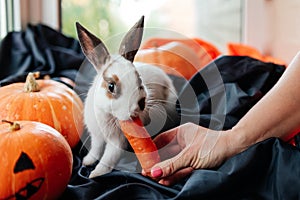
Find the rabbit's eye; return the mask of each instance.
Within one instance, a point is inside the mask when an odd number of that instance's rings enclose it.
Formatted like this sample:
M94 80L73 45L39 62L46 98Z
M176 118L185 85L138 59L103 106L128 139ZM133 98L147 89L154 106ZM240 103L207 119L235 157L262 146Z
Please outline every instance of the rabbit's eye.
M114 93L115 88L115 84L113 83L108 83L108 90L112 93Z

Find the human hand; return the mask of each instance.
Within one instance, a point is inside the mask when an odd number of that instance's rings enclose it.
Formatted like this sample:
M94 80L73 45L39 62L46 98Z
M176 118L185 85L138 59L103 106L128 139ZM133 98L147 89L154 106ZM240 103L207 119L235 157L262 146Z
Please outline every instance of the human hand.
M230 149L226 137L226 131L217 131L208 129L192 123L187 123L158 135L154 140L159 151L162 161L151 168L151 175L154 179L158 180L160 184L167 185L171 185L192 173L194 169L215 167L221 164L230 155Z

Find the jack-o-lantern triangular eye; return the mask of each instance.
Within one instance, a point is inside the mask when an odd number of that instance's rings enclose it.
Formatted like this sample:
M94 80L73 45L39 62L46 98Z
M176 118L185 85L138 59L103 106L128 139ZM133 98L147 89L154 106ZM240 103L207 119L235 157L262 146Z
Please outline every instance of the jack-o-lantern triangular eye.
M31 159L26 153L22 152L21 153L17 161L16 162L14 169L14 173L22 172L22 171L30 169L35 169L35 167Z

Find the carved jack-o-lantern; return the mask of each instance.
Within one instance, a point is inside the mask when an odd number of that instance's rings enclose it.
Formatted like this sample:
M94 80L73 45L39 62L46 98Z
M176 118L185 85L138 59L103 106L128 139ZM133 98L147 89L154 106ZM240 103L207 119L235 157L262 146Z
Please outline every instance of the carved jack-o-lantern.
M17 123L5 124L0 124L0 151L1 149L0 164L1 168L0 175L0 199L54 199L59 197L66 187L71 175L72 167L72 152L65 138L58 132L50 126L37 122L21 121Z

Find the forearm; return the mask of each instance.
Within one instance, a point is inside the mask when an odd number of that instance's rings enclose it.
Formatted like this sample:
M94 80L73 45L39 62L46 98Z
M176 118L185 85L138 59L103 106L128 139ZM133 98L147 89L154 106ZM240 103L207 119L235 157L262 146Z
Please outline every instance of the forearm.
M299 78L300 74L300 53L298 53L293 60L277 83L232 129L228 131L231 145L236 147L235 151L241 151L245 149L249 146L255 143L271 137L278 137L286 140L299 130L300 126L300 82Z

